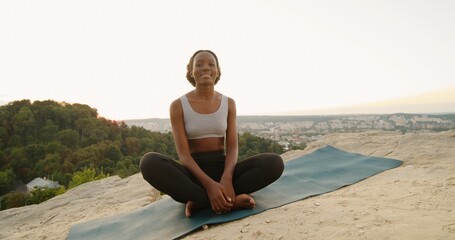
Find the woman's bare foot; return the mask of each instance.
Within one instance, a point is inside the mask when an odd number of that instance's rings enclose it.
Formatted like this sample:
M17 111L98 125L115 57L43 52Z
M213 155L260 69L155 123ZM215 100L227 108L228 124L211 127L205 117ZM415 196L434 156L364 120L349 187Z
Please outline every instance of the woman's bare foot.
M235 202L233 207L232 210L239 209L250 209L254 208L256 204L253 198L250 196L246 194L241 194L236 196Z
M202 208L203 207L198 204L194 202L190 201L189 200L186 204L185 212L185 216L189 218L190 216L191 218L192 213Z

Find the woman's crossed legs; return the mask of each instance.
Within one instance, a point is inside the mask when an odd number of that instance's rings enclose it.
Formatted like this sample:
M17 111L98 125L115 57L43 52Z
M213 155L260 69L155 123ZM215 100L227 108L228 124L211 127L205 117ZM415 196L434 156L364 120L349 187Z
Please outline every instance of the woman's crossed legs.
M141 173L146 181L158 190L169 195L175 200L182 203L187 204L185 213L188 217L195 209L211 206L206 192L204 188L199 182L187 169L177 162L166 156L159 153L151 152L144 155L140 162ZM233 176L233 185L236 196L235 205L232 209L245 208L252 208L255 204L254 199L249 194L263 188L272 183L280 177L284 168L283 161L279 155L272 153L263 153L248 158L236 164ZM224 155L209 153L199 153L195 160L206 174L219 183L224 167Z

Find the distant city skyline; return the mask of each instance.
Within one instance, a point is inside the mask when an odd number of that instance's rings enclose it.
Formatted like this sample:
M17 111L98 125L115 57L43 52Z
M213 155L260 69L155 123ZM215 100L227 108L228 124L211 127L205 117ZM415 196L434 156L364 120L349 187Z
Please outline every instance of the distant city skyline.
M216 90L236 100L238 115L284 114L334 114L338 111L388 111L392 112L441 111L450 110L454 100L424 106L420 103L377 105L378 102L390 101L455 88L455 34L453 30L455 1L443 0L428 1L422 0L372 1L342 0L314 1L300 0L250 0L244 1L180 0L158 1L151 0L121 1L80 0L76 1L2 0L0 4L0 82L0 104L25 99L87 104L97 109L100 116L115 120L155 118L168 118L169 103L193 89L185 78L188 59L198 49L211 49L219 56L222 75Z
M294 116L239 116L237 125L238 131L242 134L246 132L262 137L274 140L286 148L293 146L302 146L301 143L307 143L320 139L323 135L342 132L385 131L415 132L430 131L445 131L455 129L455 113L449 114L399 114L374 114L352 115L346 114L342 115ZM144 119L127 121L126 124L132 126L140 126L152 131L167 133L172 131L171 124L169 119Z

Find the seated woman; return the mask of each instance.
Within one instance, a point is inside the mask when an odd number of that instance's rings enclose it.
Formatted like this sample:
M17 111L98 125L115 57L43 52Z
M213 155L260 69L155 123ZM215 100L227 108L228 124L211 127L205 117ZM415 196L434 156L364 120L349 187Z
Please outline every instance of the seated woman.
M267 186L279 178L284 168L283 161L279 155L272 153L263 153L248 158L238 163L238 135L236 125L236 106L234 100L216 91L215 86L220 79L221 73L217 56L210 50L201 50L194 53L187 66L187 79L195 88L170 104L170 116L173 134L177 152L181 164L162 154L153 152L145 154L140 161L140 170L145 180L158 190L167 194L176 201L186 204L185 214L188 218L198 209L209 207L217 214L225 213L237 209L254 208L256 204L255 200L249 194Z

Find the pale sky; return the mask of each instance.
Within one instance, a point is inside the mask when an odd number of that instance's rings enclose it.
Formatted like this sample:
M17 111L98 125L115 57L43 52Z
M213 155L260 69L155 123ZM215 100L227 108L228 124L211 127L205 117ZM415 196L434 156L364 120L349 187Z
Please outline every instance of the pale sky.
M455 1L420 0L328 0L324 1L280 0L234 0L224 1L210 0L188 1L114 0L40 1L0 0L0 104L22 99L62 101L87 104L97 109L100 115L109 119L168 118L169 103L194 88L185 80L186 66L191 55L198 49L210 49L218 55L223 76L215 89L236 100L238 115L264 114L334 107L395 99L444 89L455 85Z

